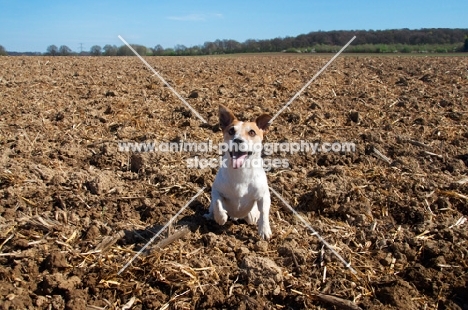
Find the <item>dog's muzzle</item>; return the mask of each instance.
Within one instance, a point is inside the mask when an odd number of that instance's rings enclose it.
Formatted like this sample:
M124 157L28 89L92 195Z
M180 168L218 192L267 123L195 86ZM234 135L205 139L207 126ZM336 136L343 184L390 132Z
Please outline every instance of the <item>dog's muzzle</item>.
M234 169L237 169L242 167L245 161L248 157L248 156L252 155L252 152L247 150L248 146L245 142L239 139L234 139L230 145L230 149L229 153L231 157L232 161L232 165Z

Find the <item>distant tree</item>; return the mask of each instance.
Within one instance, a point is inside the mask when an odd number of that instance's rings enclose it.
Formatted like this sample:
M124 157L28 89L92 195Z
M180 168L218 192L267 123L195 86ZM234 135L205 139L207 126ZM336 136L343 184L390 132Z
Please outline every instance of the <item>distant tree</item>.
M271 40L270 41L272 50L276 52L278 52L284 50L283 45L282 47L284 40L281 38L275 38Z
M113 45L113 46L108 44L104 46L103 51L103 55L108 56L116 56L118 52L118 50L117 46Z
M117 53L118 56L129 56L133 55L133 52L125 45L123 45L119 47Z
M186 51L187 51L187 47L185 45L177 44L176 46L175 44L174 51L175 51L177 55L185 55Z
M164 51L164 48L159 44L155 46L152 50L153 55L155 56L159 56L163 55Z
M1 44L0 46L0 56L6 56L7 54L6 50Z
M90 50L90 54L93 56L100 56L102 52L102 50L101 46L97 45L93 45L95 46L92 46Z
M123 45L119 47L117 53L118 56L130 56L134 55L132 51L125 45ZM135 44L131 44L132 48L141 56L145 56L147 51L147 48L144 46Z
M189 48L188 47L186 54L189 55L202 55L203 53L201 47L202 46L193 46Z
M465 38L463 50L464 52L468 52L468 35L466 35Z
M223 41L222 41L218 39L216 40L215 40L214 44L216 47L217 53L220 54L224 53L224 46Z
M147 48L145 46L141 45L131 45L136 51L140 56L145 56L147 53Z
M55 45L51 45L47 47L47 54L53 56L55 56L59 54L59 50L57 46Z
M245 51L248 52L259 52L260 50L260 46L257 40L251 39L249 39L244 42Z
M60 46L59 50L59 54L63 56L67 56L71 54L72 52L72 51L68 46L64 45L63 45L61 46Z
M310 46L312 44L309 44L308 36L306 35L299 35L294 39L292 43L294 48L302 48Z
M274 51L274 47L272 45L272 40L268 40L270 39L266 40L262 40L258 41L259 47L261 52L272 52Z
M217 47L215 43L213 42L205 42L203 46L203 50L205 54L209 54L209 55L217 53Z
M238 53L241 51L242 45L242 44L237 41L230 39L232 40L225 40L224 45L227 52L232 53Z
M166 48L164 51L164 55L167 56L175 56L176 54L173 48Z

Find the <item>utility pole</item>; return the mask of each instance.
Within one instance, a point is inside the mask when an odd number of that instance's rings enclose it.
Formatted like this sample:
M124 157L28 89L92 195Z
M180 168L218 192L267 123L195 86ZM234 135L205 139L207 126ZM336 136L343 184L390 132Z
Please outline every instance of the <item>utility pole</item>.
M83 49L83 43L79 43L80 45L80 53L82 53Z

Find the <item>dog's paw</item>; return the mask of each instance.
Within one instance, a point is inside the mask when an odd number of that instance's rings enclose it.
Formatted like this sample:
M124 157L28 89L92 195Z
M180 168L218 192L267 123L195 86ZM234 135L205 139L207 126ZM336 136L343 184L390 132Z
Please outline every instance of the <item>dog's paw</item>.
M219 209L214 212L214 219L219 225L223 225L227 222L228 218L228 215L226 210L222 209Z
M258 230L259 234L262 239L269 240L271 238L272 234L272 233L271 229L269 225L260 225Z

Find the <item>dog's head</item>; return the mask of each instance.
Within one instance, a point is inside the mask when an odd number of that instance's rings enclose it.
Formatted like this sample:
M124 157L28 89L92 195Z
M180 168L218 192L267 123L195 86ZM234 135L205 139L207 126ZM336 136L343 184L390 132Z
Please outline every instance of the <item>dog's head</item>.
M269 123L271 116L263 114L256 118L254 121L248 122L239 121L231 111L226 107L220 104L219 109L219 114L220 128L223 130L224 142L228 147L228 152L232 162L232 167L235 169L242 167L246 159L250 157L260 158L262 146L262 140L268 129Z

